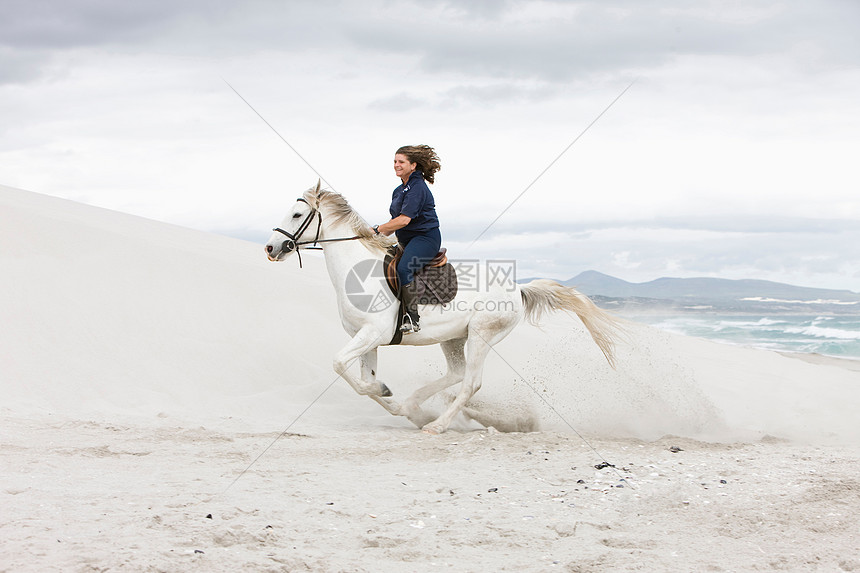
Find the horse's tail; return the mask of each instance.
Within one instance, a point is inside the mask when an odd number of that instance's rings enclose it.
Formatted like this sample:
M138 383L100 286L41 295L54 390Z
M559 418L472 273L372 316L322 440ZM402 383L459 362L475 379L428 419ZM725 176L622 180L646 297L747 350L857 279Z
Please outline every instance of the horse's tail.
M540 279L521 286L521 293L525 317L531 324L537 325L545 312L562 310L574 313L579 317L604 355L611 366L615 369L614 338L622 334L623 329L619 320L609 313L598 307L586 296L574 289L550 280Z

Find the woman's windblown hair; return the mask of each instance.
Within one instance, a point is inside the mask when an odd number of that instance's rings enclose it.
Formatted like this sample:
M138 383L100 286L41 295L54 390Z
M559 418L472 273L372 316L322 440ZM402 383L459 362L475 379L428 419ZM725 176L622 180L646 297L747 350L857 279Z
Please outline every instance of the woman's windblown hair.
M430 183L434 183L435 173L441 169L440 159L433 148L427 145L416 145L412 146L404 146L399 148L395 153L404 155L408 158L410 162L417 164L417 169L421 171L425 180Z

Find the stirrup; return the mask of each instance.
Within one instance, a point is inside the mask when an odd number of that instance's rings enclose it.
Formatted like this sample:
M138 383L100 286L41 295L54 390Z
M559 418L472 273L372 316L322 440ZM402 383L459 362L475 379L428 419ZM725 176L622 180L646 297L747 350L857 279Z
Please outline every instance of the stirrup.
M403 322L400 327L400 331L404 334L408 334L415 333L420 331L420 326L417 319L415 320L412 319L411 315L405 314L403 318Z

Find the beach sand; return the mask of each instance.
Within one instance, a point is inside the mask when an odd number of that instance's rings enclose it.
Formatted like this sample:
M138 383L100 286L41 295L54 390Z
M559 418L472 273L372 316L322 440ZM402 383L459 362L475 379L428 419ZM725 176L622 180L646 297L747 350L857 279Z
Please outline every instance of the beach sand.
M490 357L476 407L501 427L540 427L539 431L502 433L464 419L442 436L427 435L351 391L331 369L332 354L346 342L322 260L309 255L304 265L267 263L260 246L0 186L0 483L0 571L743 571L860 571L860 423L860 372L848 361L729 347L630 324L627 341L619 345L619 369L611 370L576 318L556 316L542 328L521 325ZM438 348L382 348L379 375L399 397L437 374L444 364Z
M713 444L673 436L650 442L592 437L587 444L575 436L554 432L516 433L452 432L436 437L399 427L333 428L286 434L244 432L233 427L208 428L174 424L168 417L146 426L45 419L5 418L1 461L4 471L1 563L6 571L98 571L120 569L147 571L674 571L860 571L858 543L860 495L855 448L802 446L773 438L753 443ZM604 459L616 468L595 469ZM241 474L269 446L264 456Z
M835 366L855 371L860 371L860 360L849 359L836 357L827 356L815 353L780 353L788 357L797 359L814 364Z

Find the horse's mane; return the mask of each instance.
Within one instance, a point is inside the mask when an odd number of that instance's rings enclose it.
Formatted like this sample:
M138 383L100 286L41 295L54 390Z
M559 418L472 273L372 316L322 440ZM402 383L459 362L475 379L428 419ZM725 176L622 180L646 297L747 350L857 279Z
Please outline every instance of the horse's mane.
M360 242L372 250L384 252L397 242L395 238L375 233L365 220L357 213L343 196L333 191L327 190L320 190L316 186L304 192L303 197L311 206L319 210L325 209L325 215L332 224L346 223L359 238Z

